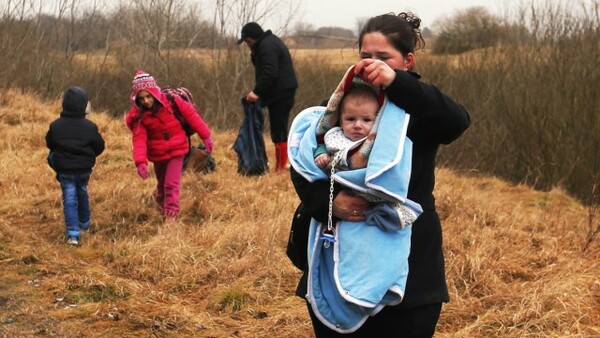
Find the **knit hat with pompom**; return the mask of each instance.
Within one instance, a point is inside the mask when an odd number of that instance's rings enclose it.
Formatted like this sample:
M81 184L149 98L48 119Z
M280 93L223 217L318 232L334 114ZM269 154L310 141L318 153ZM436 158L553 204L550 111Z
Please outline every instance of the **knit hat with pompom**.
M156 80L151 75L144 71L138 70L134 76L132 83L132 89L131 100L134 105L137 105L136 99L139 92L143 90L149 92L160 104L164 106L164 102L160 88L157 84Z
M132 87L133 91L138 91L142 89L150 88L154 87L158 87L156 82L154 78L149 74L141 70L137 71L132 81Z

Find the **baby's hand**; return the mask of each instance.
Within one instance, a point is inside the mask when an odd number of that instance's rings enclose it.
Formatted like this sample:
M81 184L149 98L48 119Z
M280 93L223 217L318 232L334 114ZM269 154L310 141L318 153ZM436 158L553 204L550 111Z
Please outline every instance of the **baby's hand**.
M329 155L325 153L323 153L315 158L315 163L318 167L323 168L324 168L330 163L331 159Z

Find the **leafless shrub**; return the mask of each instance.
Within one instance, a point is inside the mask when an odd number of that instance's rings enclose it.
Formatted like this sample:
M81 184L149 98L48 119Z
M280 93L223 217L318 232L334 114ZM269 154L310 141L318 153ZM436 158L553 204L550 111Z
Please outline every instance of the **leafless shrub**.
M595 65L600 63L597 48L600 44L598 2L593 2L587 11L574 12L553 3L541 8L524 8L514 18L527 23L532 38L526 43L516 40L498 47L478 50L455 57L436 58L424 66L426 79L439 84L467 107L473 117L473 124L465 136L445 150L440 163L450 163L464 169L476 168L487 173L493 173L514 182L526 183L545 191L559 185L585 202L590 193L591 182L600 165L600 140L597 136L600 132L600 118L596 110L600 102L600 95L594 88L600 76L600 72Z
M598 180L598 176L596 176L594 183L591 190L591 195L590 200L588 203L588 226L587 237L584 245L583 252L587 251L589 247L593 242L600 232L600 222L599 218L600 208L600 188Z

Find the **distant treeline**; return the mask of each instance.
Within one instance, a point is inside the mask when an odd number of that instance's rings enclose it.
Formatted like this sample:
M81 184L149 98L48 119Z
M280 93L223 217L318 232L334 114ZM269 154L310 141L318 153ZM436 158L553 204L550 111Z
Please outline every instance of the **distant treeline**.
M600 182L600 94L597 88L600 78L600 62L599 1L593 0L589 9L580 11L549 2L541 6L524 8L507 18L488 18L477 8L460 13L437 26L436 36L468 46L461 50L437 50L438 55L432 56L430 50L443 43L434 39L427 52L417 54L417 68L425 81L434 83L468 108L473 120L472 126L460 140L443 149L440 164L473 173L493 174L515 182L523 182L540 189L561 186L586 203L599 204L599 194L592 194L592 188ZM253 72L246 47L234 44L236 37L225 34L225 30L184 11L144 7L143 1L109 14L91 11L76 15L53 16L43 15L28 16L7 7L0 20L0 86L33 91L46 98L57 99L65 87L76 84L90 91L92 103L97 109L107 110L118 120L129 106L130 82L136 70L143 69L153 74L161 85L184 85L192 90L207 121L216 129L237 129L241 120L240 98L253 86ZM319 103L333 90L347 66L305 58L294 60L300 83L294 112Z

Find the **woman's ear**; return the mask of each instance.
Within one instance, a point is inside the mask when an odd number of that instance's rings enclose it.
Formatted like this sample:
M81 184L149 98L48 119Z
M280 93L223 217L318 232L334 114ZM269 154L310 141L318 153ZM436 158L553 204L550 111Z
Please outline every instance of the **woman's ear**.
M405 63L406 69L404 70L412 70L415 64L414 54L409 52L405 58Z

